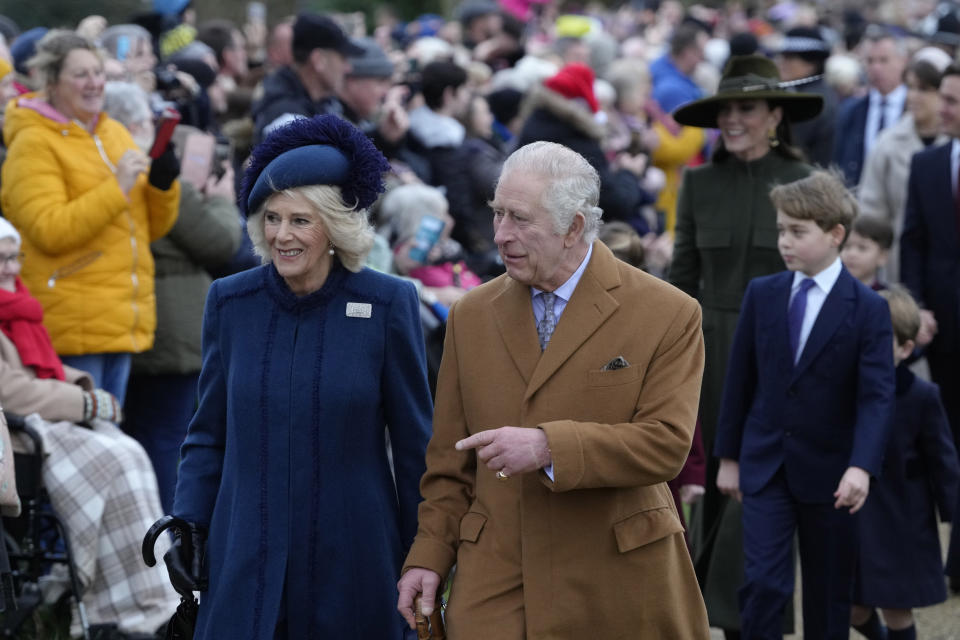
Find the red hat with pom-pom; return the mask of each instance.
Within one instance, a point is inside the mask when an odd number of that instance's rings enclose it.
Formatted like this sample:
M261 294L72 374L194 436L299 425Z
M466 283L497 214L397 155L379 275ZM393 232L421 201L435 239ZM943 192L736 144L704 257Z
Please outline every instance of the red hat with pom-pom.
M570 99L579 98L585 100L593 113L599 112L599 105L596 99L593 88L594 80L594 73L590 67L581 63L572 63L565 66L555 75L544 81L544 86Z

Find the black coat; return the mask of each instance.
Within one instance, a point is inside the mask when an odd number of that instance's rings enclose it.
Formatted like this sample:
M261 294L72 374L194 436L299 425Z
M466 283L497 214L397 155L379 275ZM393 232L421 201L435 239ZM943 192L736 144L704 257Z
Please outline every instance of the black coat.
M583 156L598 172L601 182L601 188L599 205L604 211L604 220L622 220L627 222L640 215L640 207L653 202L653 198L641 188L638 178L626 169L612 171L600 145L603 129L586 109L548 89L539 87L532 92L524 108L529 114L518 137L517 148L536 141L548 141L564 145Z
M263 129L282 116L288 115L311 117L324 114L342 115L342 105L334 95L320 100L313 100L307 91L296 72L291 67L282 67L265 77L263 84L264 96L251 108L255 126L254 133L256 143L263 139Z
M905 364L897 368L897 393L893 427L880 477L872 484L868 498L860 514L860 549L854 596L854 603L886 608L912 608L932 605L945 601L946 595L935 507L944 521L951 521L957 503L960 469L949 426L935 385L915 377Z

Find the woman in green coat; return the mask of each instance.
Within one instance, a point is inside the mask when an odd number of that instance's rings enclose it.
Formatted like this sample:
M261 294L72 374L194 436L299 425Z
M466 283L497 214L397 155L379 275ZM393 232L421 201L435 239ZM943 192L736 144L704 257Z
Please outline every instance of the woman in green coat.
M691 526L695 561L711 624L729 631L728 637L738 637L739 624L737 592L743 578L740 505L726 500L715 488L717 461L710 456L730 348L746 284L753 278L781 271L785 267L777 249L776 211L769 198L770 187L805 177L812 169L790 144L789 123L814 118L822 108L821 96L786 91L781 87L775 63L758 56L732 57L725 69L716 95L681 106L673 115L681 125L720 129L720 135L711 163L686 171L679 194L674 254L669 281L701 302L706 358L700 408L704 442L708 456L707 491Z

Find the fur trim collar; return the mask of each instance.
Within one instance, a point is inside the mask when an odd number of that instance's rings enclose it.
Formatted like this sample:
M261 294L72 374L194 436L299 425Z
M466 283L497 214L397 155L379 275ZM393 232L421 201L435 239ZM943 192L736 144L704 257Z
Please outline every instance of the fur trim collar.
M589 137L599 140L603 137L604 131L603 125L597 122L587 106L578 103L542 86L536 86L529 92L521 106L521 116L524 122L533 111L541 108L547 110L555 116Z

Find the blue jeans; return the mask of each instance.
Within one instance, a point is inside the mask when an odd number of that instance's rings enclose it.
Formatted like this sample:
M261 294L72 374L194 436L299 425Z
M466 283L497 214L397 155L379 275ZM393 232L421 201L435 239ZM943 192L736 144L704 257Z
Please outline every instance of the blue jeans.
M161 504L165 514L172 513L181 446L195 410L199 374L166 374L162 375L131 375L126 401L123 429L143 446L151 460L157 479Z
M61 356L62 362L69 366L86 372L91 375L97 388L101 388L114 395L119 403L123 406L131 365L131 353L100 353L68 356Z

